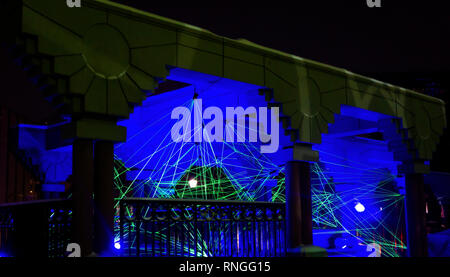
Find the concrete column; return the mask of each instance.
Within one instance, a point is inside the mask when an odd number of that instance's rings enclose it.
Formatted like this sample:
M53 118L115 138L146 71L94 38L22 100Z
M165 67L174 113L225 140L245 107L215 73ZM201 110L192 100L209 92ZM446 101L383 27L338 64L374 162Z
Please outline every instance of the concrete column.
M286 201L287 245L288 249L291 249L306 245L312 245L313 241L312 236L312 211L311 194L310 171L310 163L303 161L289 161L286 165L285 171L286 179Z
M428 257L426 222L424 182L422 173L409 173L405 175L406 201L407 240L408 254L412 257Z
M72 190L73 212L73 242L78 243L81 248L81 256L87 256L91 254L93 249L92 243L93 235L93 197L94 166L93 159L93 142L89 139L76 139L73 144L73 179Z
M105 141L99 141L95 143L95 156L94 160L95 176L94 195L95 211L94 230L95 234L94 247L95 252L99 254L107 254L112 249L113 243L113 231L114 209L113 197L114 151L114 147L113 142Z

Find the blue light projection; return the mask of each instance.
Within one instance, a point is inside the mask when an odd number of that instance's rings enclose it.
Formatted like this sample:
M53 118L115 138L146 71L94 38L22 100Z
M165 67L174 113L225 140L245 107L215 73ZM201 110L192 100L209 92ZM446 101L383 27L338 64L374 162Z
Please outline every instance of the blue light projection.
M324 135L322 145L315 145L315 150L319 151L321 163L312 164L312 188L314 239L314 244L326 248L331 256L368 256L369 244L376 244L380 246L382 256L391 257L402 256L406 254L406 242L404 215L404 178L398 176L397 169L398 162L393 161L393 154L389 151L386 142L354 136L346 137L340 137Z
M179 73L171 71L171 76L175 76L182 81L196 84L184 88L150 97L144 101L142 107L137 107L128 120L119 123L127 128L128 135L126 143L116 145L115 150L116 158L123 163L116 173L119 193L118 197L133 196L155 198L173 198L175 194L175 186L183 175L193 166L202 167L207 170L217 167L224 171L225 177L230 180L235 193L224 196L220 199L250 200L268 200L271 196L272 187L276 185L274 179L282 169L280 165L284 164L286 154L264 155L260 153L259 142L254 143L210 142L174 142L171 137L171 127L178 121L170 119L171 112L175 107L183 106L193 110L193 96L195 92L202 99L204 107L215 106L224 111L226 107L268 106L262 96L258 95L258 87L229 80L215 77L205 81L203 76L192 79L191 72L183 71ZM194 137L197 133L193 132L190 136ZM245 123L252 119L251 115ZM207 190L204 185L201 189ZM208 120L203 120L204 125Z
M59 193L64 192L66 188L64 183L66 183L72 173L72 145L48 148L48 142L51 140L58 140L50 136L55 135L49 131L53 128L56 127L62 123L49 126L32 125L20 124L18 130L18 149L24 153L24 157L31 160L31 162L34 166L38 166L43 179L42 190L44 193L44 198L47 193Z
M280 135L280 150L272 154L260 154L260 143L172 142L170 131L175 121L169 118L174 107L183 106L192 110L194 94L203 101L203 107L216 106L225 111L225 107L248 106L262 107L268 105L258 93L260 87L226 79L181 69L171 69L170 79L192 84L187 87L148 97L140 107L136 107L130 118L119 123L127 128L127 142L115 145L115 207L118 208L118 201L124 197L177 198L189 195L204 199L259 201L284 201L284 164L292 158L292 150L283 147L291 144L288 137ZM320 163L311 163L314 240L314 244L326 248L330 256L369 256L368 245L375 244L380 246L382 256L392 257L405 255L406 239L404 216L404 179L398 175L396 162L384 141L360 137L359 134L378 132L377 121L388 116L343 105L340 115L335 115L336 123L329 125L329 134L323 136L322 143L313 147L320 155ZM52 150L46 150L43 129L22 126L18 143L46 173L47 182L51 184L63 182L71 173L71 147L65 147ZM118 239L118 209L115 219L115 249L122 252L121 243ZM187 234L202 243L204 234ZM245 120L247 127L252 115ZM183 187L181 194L176 185ZM196 191L191 195L185 191ZM141 228L133 224L130 228Z
M187 107L194 114L194 94L202 99L203 107L217 106L223 111L228 107L267 107L264 97L258 94L258 87L216 77L202 76L198 73L186 72L180 71L171 72L171 77L176 76L179 80L193 85L150 97L144 101L142 107L137 107L129 119L120 123L128 129L127 142L115 146L116 164L115 180L116 190L116 206L122 197L171 198L189 198L221 200L268 201L273 200L273 189L277 186L279 177L283 173L284 164L290 152L281 150L273 154L260 154L260 142L203 142L183 142L174 142L171 137L171 129L176 120L170 120L172 110L180 106ZM189 234L190 239L202 242L207 234ZM244 121L248 132L249 121L255 118L250 114ZM132 224L131 228L141 228ZM233 130L236 135L237 125ZM225 123L230 119L224 117ZM208 120L203 120L204 126ZM190 136L196 136L193 131Z
M198 73L177 69L171 75L175 80L193 84L181 89L150 97L131 115L130 119L121 123L128 128L127 142L116 146L115 150L117 162L115 182L118 192L116 200L129 196L156 198L178 198L175 188L176 184L184 183L187 190L205 190L200 198L229 200L234 199L249 201L284 201L284 164L292 158L292 152L282 148L275 154L261 154L257 143L174 143L169 136L173 122L170 118L171 110L178 106L193 107L194 92L203 100L203 106L217 106L224 110L228 106L262 106L267 105L257 92L258 87ZM320 154L320 163L311 163L314 236L314 243L327 249L331 256L368 256L371 243L379 245L383 256L400 256L405 254L404 193L404 179L397 176L397 165L385 142L357 136L363 133L378 132L377 121L387 117L380 114L350 107L343 105L341 115L336 115L336 122L330 126L330 133L323 136L322 144L313 146ZM231 188L226 196L208 193L206 187L199 182L192 186L194 178L198 182L202 176L185 175L193 166L207 171L217 167L222 169L225 175L223 184ZM289 139L281 135L281 145L289 145ZM192 239L196 236L201 240L201 234L192 235ZM181 180L183 176L188 176L185 181Z

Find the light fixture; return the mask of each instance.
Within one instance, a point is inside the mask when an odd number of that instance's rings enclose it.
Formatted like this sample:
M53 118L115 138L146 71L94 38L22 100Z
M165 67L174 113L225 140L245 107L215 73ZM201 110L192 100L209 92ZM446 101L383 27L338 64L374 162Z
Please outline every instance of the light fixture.
M116 242L114 245L114 247L118 250L120 250L121 246L119 242Z
M364 205L359 202L357 202L357 203L354 207L356 211L360 213L365 211L365 209Z
M190 188L194 188L197 187L197 183L198 183L196 179L192 179L188 181Z

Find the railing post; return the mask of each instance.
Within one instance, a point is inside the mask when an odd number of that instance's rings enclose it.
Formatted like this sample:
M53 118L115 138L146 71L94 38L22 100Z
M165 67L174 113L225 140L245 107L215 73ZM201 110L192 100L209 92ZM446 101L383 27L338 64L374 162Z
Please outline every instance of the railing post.
M229 222L230 228L229 226L230 234L230 256L233 256L233 251L234 237L233 232L234 234L234 221L233 210L233 206L229 205L228 207L229 215Z
M195 253L195 257L198 257L198 209L197 204L194 204L193 207L193 213L194 219L193 217L194 223L194 235Z
M142 207L141 203L136 203L134 212L135 220L136 238L136 256L139 257L140 255L140 236L141 218L141 211Z
M120 217L119 215L120 220L119 225L120 223L120 231L119 229L120 234L120 238L119 243L121 247L121 249L124 248L125 244L124 243L124 227L125 213L124 209L123 200L120 200L119 204L120 210L119 209Z

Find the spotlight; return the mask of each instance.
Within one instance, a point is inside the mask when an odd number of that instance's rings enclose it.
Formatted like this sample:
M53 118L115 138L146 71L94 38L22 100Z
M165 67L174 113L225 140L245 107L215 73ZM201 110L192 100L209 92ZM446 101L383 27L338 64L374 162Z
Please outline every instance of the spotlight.
M197 187L197 183L198 183L196 179L192 179L188 181L190 188L194 188Z
M364 204L363 206L360 202L357 202L357 203L354 208L355 208L356 211L361 213L362 212L366 211L365 210Z
M118 250L120 250L121 246L119 242L116 242L114 245L114 247Z

